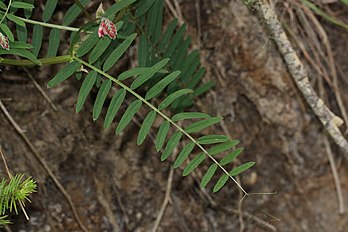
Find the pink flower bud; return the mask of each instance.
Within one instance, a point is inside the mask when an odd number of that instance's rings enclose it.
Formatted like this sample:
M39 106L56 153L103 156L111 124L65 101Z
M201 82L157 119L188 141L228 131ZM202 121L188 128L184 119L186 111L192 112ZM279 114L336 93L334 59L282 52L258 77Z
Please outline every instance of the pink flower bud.
M115 39L117 35L117 30L115 24L113 22L106 18L102 18L99 26L98 33L98 37L102 38L106 35L111 39Z
M8 50L9 50L9 41L7 37L0 32L0 45L3 49Z

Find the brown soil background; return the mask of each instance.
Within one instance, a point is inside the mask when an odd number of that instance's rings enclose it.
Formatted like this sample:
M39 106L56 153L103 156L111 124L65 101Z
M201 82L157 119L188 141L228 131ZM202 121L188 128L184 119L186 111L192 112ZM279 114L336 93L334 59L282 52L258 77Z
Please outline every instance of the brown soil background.
M188 32L193 38L194 47L200 47L202 61L208 71L204 80L213 80L217 83L216 87L197 102L196 109L215 115L220 114L225 118L224 125L215 127L210 133L229 132L234 139L239 139L246 149L241 161L256 160L256 166L241 176L240 181L249 193L267 193L274 192L277 194L258 194L244 200L239 209L238 204L241 196L236 186L231 182L217 194L211 194L211 184L205 192L201 190L197 182L200 172L193 176L182 178L180 169L175 171L171 196L171 203L167 208L158 231L272 231L257 221L257 217L273 226L279 231L348 231L348 218L347 214L339 215L336 191L324 144L327 136L322 126L297 90L276 48L258 19L239 1L222 1L204 0L199 2L199 11L201 23L201 37L198 36L196 1L181 1L181 8L184 20L188 25ZM93 96L88 99L81 114L75 114L75 105L80 82L72 78L58 87L45 91L59 108L57 112L53 111L21 69L10 67L1 67L0 80L0 97L13 117L21 127L69 193L83 222L90 231L151 231L164 197L171 162L161 163L150 139L140 147L136 146L137 126L132 123L121 136L115 136L113 130L103 131L101 119L93 123L91 115ZM11 231L80 231L66 200L56 187L2 113L0 113L0 143L6 154L8 164L13 173L26 173L38 181L38 192L32 196L33 203L27 206L31 220L27 222L22 214L10 217L15 224L9 227ZM335 57L340 63L343 72L347 74L348 32L323 22L333 48ZM345 204L348 208L348 176L347 163L335 144L331 144L339 175ZM43 88L60 66L29 69ZM344 103L348 107L347 77L343 76L341 86ZM331 102L333 112L339 113L337 106ZM333 92L328 88L329 101ZM237 210L244 212L241 218ZM1 167L1 175L6 175Z

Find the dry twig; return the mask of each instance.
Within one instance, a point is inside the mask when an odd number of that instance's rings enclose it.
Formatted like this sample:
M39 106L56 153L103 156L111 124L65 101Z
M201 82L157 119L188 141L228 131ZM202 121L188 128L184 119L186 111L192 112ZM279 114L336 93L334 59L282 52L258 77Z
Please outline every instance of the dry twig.
M344 123L342 119L334 114L324 103L318 96L312 87L309 82L308 75L302 63L296 53L283 29L282 25L279 21L275 13L267 2L266 0L242 0L249 7L256 10L260 16L265 22L273 37L294 81L308 103L337 145L339 145L344 151L344 155L348 160L348 143L338 128Z
M339 178L336 167L333 156L330 146L330 144L327 138L324 138L324 142L326 150L326 154L327 154L331 169L335 184L336 188L337 195L339 208L339 214L343 214L345 213L343 197L341 186Z
M157 231L164 214L168 204L170 201L171 192L173 179L174 169L172 168L171 167L169 172L167 184L165 195L163 202L156 219L155 223L153 227L152 232L156 232Z
M55 175L48 165L43 159L29 139L23 132L23 131L7 110L1 100L0 101L0 107L2 111L11 124L17 132L22 138L34 155L53 181L59 190L67 200L69 205L78 224L81 230L85 232L89 232L88 231L82 223L82 222L79 217L76 209L73 202L72 201L70 196Z

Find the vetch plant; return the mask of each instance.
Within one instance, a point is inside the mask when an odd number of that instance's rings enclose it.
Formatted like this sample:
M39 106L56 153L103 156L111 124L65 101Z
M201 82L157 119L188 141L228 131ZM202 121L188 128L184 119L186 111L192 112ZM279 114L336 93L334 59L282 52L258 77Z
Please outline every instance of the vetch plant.
M120 134L143 107L147 112L138 133L137 142L141 146L157 118L163 121L156 134L155 149L162 152L161 158L162 162L168 159L181 141L185 144L174 161L173 169L184 165L186 160L190 160L183 170L183 176L187 176L203 162L209 162L209 167L201 181L201 187L205 187L217 174L219 178L213 188L213 192L219 191L229 179L233 180L243 192L247 194L234 177L253 166L255 162L248 162L233 168L231 164L242 152L244 148L236 148L239 142L224 135L204 135L203 130L221 121L222 117L214 117L205 113L184 111L194 104L195 99L210 89L215 83L209 82L202 84L202 80L205 70L200 64L199 50L190 51L191 37L185 36L186 24L178 26L177 18L171 21L163 32L163 18L164 0L119 0L109 6L105 12L100 11L94 20L86 7L90 0L77 0L64 14L62 26L50 22L59 0L47 0L42 15L42 21L34 20L30 18L34 9L33 0L18 1L14 0L7 5L0 3L0 27L2 34L1 40L0 61L3 65L33 66L62 63L67 63L48 83L49 89L56 86L74 75L81 79L81 85L76 104L76 112L80 112L92 88L99 89L93 107L92 117L95 121L101 117L102 107L108 107L104 118L104 129L110 128L117 114L122 115L115 129L115 134ZM135 42L137 47L137 67L125 71L115 68L118 62ZM59 44L66 42L60 39L61 31L70 32L69 49L66 54L58 55ZM42 49L43 33L44 28L50 29L47 53ZM80 16L87 21L78 28L70 26ZM29 45L27 25L33 24L31 43ZM8 27L10 20L16 27L16 37ZM12 59L11 55L21 56L21 60ZM108 106L105 102L108 97L112 98ZM123 113L120 109L122 105L127 107ZM117 88L116 93L112 93L112 86ZM24 17L19 17L17 11L21 15L23 10Z

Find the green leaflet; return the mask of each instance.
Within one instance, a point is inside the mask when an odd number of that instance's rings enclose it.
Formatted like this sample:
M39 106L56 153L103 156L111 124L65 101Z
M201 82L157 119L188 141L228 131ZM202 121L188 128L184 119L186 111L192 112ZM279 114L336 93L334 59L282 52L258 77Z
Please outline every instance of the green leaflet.
M0 55L5 54L18 55L18 56L26 58L30 60L34 63L41 66L42 65L40 61L36 59L36 57L30 52L26 50L19 48L11 48L9 51L1 49L0 51Z
M201 189L202 188L206 187L206 186L212 178L214 175L218 167L218 165L214 163L214 164L211 165L204 176L203 176L202 180L200 184Z
M31 9L32 9L35 7L31 4L22 2L18 2L14 1L13 3L12 1L11 7L16 8Z
M100 115L101 111L107 96L111 88L112 82L111 80L105 80L101 86L98 92L97 97L94 104L93 111L93 119L94 121L97 120Z
M26 18L30 18L32 15L33 10L34 8L30 9L24 9L24 14ZM24 2L28 3L33 5L35 0L24 0Z
M217 183L215 185L213 189L213 193L215 193L219 191L226 183L229 177L230 176L228 176L225 174L223 174L219 179Z
M186 25L184 23L179 29L177 33L174 36L168 46L164 55L164 57L171 57L175 50L179 44L180 40L181 40L186 29Z
M33 33L32 40L33 49L32 51L35 57L37 57L40 51L42 45L43 31L43 27L40 25L34 25L33 29Z
M179 132L175 132L168 141L164 150L161 156L161 161L163 161L167 159L172 153L175 148L178 144L182 136L182 132L178 131Z
M225 142L229 141L229 138L227 136L223 135L206 135L208 136L203 136L201 137L197 140L199 144L211 144Z
M7 19L8 19L16 24L20 26L25 27L25 23L20 19L16 16L12 14L8 14L6 15Z
M144 34L143 33L140 37L138 47L138 62L140 67L146 67L147 65L147 61L149 57L149 47L150 47L147 42L147 40Z
M79 62L75 61L73 61L62 68L48 83L47 86L49 88L53 87L64 81L74 74L81 66L81 65Z
M154 65L152 67L137 78L133 82L131 85L131 89L133 89L133 90L137 88L143 84L148 80L156 73L168 63L169 59L164 59Z
M221 160L220 163L221 165L225 165L233 161L237 156L241 154L244 149L245 148L239 148L230 153Z
M136 8L135 17L139 17L141 16L149 10L152 5L155 1L156 0L146 0L148 1L144 1L140 2L141 5L140 6Z
M109 56L105 62L103 66L103 71L108 71L120 58L127 50L130 46L138 34L134 33L131 35L118 46Z
M232 140L227 142L226 142L222 144L217 145L212 148L208 150L208 152L210 155L214 155L220 153L229 149L235 146L240 142L236 140Z
M166 137L170 127L170 123L168 121L164 121L161 125L157 134L155 142L155 147L158 152L162 147L164 143Z
M158 41L160 37L162 29L163 13L163 8L164 0L156 0L155 2L150 9L147 15L147 32L153 44L157 44Z
M9 41L14 42L14 37L11 31L6 24L2 23L1 22L0 27L7 37L8 37Z
M123 89L119 89L121 90L117 91L115 95L114 95L108 108L104 123L104 128L106 129L110 126L116 115L116 114L124 100L126 95L126 91Z
M152 126L157 114L156 113L155 111L150 111L145 118L143 122L139 131L139 133L137 139L137 144L139 145L143 143Z
M178 70L168 75L160 81L153 86L147 93L145 97L146 100L148 100L160 94L165 88L168 85L172 82L179 76L181 72Z
M180 45L175 51L173 54L172 58L170 62L170 64L174 66L175 67L179 67L177 68L181 69L181 65L183 61L184 62L186 54L188 53L188 50L191 44L191 37L188 36L184 41L181 37L180 42L179 40Z
M26 42L27 40L27 29L24 23L24 26L19 26L21 25L16 24L16 29L18 40L22 42Z
M158 46L158 49L163 52L167 45L168 47L170 40L173 34L178 21L176 17L175 19L171 21L171 23L167 26L166 30L161 39Z
M0 2L0 8L4 10L8 9L7 8L7 6L2 2Z
M44 22L46 22L50 20L54 12L58 2L58 0L47 0L46 3L45 7L43 11L42 18Z
M92 50L92 48L96 45L99 40L98 34L96 29L92 34L89 35L87 39L82 42L78 49L76 53L78 57L81 57L88 53L88 52Z
M201 86L196 89L195 90L193 96L196 97L197 97L203 94L214 86L215 86L215 83L211 81L209 82L208 82Z
M203 76L205 73L205 68L203 67L201 67L194 75L191 79L189 83L188 84L188 88L193 89L194 89L201 80Z
M104 52L107 49L111 42L111 39L107 38L103 38L105 39L99 39L99 40L96 45L93 49L89 55L89 63L93 63L97 61L99 58Z
M121 0L123 1L118 1L106 10L106 11L104 15L105 17L110 18L118 12L123 9L127 7L138 0Z
M187 158L191 153L192 151L195 146L196 145L192 142L191 142L187 144L180 153L176 159L174 164L173 167L174 168L178 168Z
M15 43L10 43L10 46L13 50L14 48L21 49L32 49L33 47L32 45L24 42L18 41L13 42ZM36 61L39 62L41 64L38 60Z
M235 168L231 171L228 173L232 176L235 176L239 174L252 167L255 163L256 162L248 162L246 163L241 165Z
M198 165L204 161L206 157L207 156L203 153L199 153L201 154L196 155L191 161L185 168L183 172L183 176L186 176L190 174L194 169L198 167Z
M136 67L136 68L129 70L125 71L118 76L118 80L122 81L127 79L133 76L135 76L143 73L147 71L149 68Z
M138 111L142 105L142 101L140 100L134 100L129 106L122 117L116 129L116 134L120 134L124 128L128 125L134 116Z
M85 77L80 89L78 96L76 107L76 113L78 113L82 108L88 95L90 92L96 81L98 73L95 71L90 71L86 77Z
M158 108L160 110L162 110L169 106L174 100L182 96L194 92L190 89L181 89L171 94L164 99L160 104Z
M210 115L204 113L198 112L182 112L184 113L179 113L177 114L172 117L172 121L179 121L189 119L207 118L210 118Z
M222 117L213 117L206 119L193 123L184 130L188 133L192 133L200 131L208 127L221 121L222 119Z
M47 57L55 57L57 55L60 42L60 30L58 29L52 29L49 36L49 42L47 54Z
M72 5L66 12L63 19L63 25L70 25L77 17L81 12L81 10L79 6L76 3ZM80 0L80 3L84 6L88 5L86 4L91 0Z

